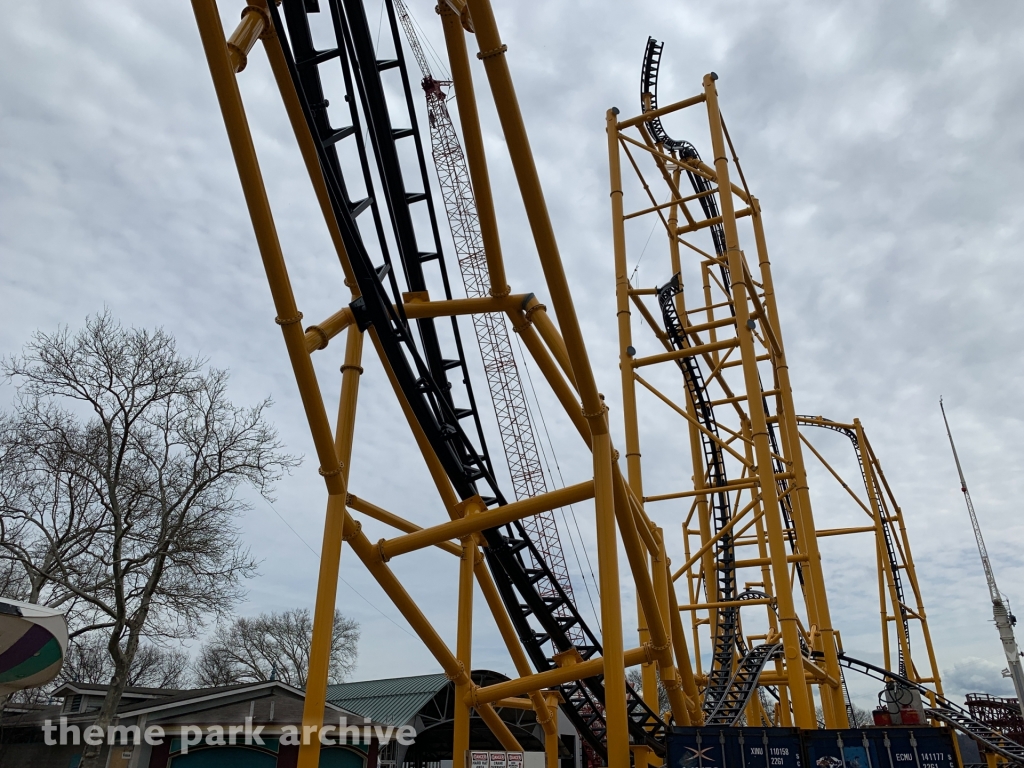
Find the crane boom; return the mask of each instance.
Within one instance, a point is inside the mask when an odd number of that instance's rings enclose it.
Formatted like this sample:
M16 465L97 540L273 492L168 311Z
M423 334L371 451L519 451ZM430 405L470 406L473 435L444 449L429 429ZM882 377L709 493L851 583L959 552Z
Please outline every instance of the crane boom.
M411 17L402 0L397 0L395 6L398 17L423 77L423 81L434 80L427 58L414 28Z
M1022 715L1024 715L1024 667L1022 667L1021 656L1015 637L1013 627L1016 621L1009 611L997 586L990 560L977 517L955 446L942 401L940 397L940 405L947 433L957 468L962 490L976 539L992 602L994 619L1008 664L1008 671L1013 683Z

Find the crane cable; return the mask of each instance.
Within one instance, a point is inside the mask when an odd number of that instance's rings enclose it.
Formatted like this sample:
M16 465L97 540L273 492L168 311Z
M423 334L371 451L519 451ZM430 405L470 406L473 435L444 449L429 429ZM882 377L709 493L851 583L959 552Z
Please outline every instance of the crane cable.
M558 476L561 487L566 486L561 469L533 381L529 366L525 364L526 357L521 340L517 334L516 338L529 386L539 418ZM601 623L600 612L596 609L586 573L583 569L571 528L566 524L565 529L568 536L579 571L584 583L584 587L599 630L603 633ZM569 509L587 564L594 585L600 600L600 590L598 580L594 572L592 563L580 529L574 506L570 504ZM545 463L547 475L553 479L554 474L542 441L537 441ZM563 520L567 521L569 516L562 507ZM526 408L532 409L528 399Z

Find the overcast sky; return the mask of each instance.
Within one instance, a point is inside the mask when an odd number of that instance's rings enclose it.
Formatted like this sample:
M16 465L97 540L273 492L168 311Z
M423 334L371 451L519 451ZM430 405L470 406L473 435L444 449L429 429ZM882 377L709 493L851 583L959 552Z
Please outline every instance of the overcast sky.
M510 64L595 367L616 419L618 395L604 113L612 105L635 112L641 58L648 34L665 41L660 90L663 103L698 93L704 72L717 71L721 103L751 188L762 202L798 411L841 420L861 418L905 514L940 664L949 691L1009 692L984 581L939 413L938 397L943 394L1001 588L1024 612L1024 561L1021 324L1024 146L1024 8L1012 2L728 0L716 3L519 2L495 4ZM274 396L272 416L289 448L308 460L278 487L274 508L259 499L243 521L244 537L263 564L241 613L313 605L325 498L189 4L86 0L57 6L0 0L5 22L0 31L0 354L15 353L35 329L52 330L107 307L126 324L165 327L182 347L231 371L231 393L238 404ZM346 294L260 49L240 79L301 310L311 322L340 308ZM378 364L367 361L350 490L425 525L443 519ZM438 669L354 557L344 553L339 605L364 626L357 678L424 673ZM823 547L832 615L851 653L877 659L877 611L871 551L833 540ZM483 112L510 280L515 291L545 295L492 106ZM425 552L395 563L445 637L453 641L455 559ZM545 410L567 483L584 475L587 463L552 407ZM831 480L818 471L811 476L817 523L825 528L849 513ZM480 617L475 665L512 672L489 622ZM411 0L412 10L437 49L443 49L433 1ZM317 362L330 402L336 398L340 343ZM660 260L643 260L635 283L652 286L669 278ZM811 436L843 468L854 470L841 441ZM630 231L631 265L641 254L649 231ZM232 29L243 3L221 1L225 25ZM873 703L875 682L854 684L862 705ZM592 542L590 519L580 508L581 545ZM710 156L706 132L685 136ZM660 522L677 532L678 516Z

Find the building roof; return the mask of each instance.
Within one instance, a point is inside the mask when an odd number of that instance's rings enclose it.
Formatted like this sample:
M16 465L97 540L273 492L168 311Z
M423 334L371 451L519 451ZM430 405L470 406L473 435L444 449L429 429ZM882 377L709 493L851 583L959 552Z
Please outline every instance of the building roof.
M254 722L288 724L291 716L296 723L301 720L304 691L279 681L264 681L179 691L165 688L168 695L137 696L122 701L116 715L123 720L146 715L152 721L162 722L202 712L226 722L242 722L245 712L251 717L255 714L251 702L277 700L277 717L269 705L256 714ZM61 709L60 705L40 708L23 709L16 712L5 709L2 720L4 724L15 726L35 726L46 718L52 718ZM325 722L343 717L350 722L361 720L364 715L332 702L325 704ZM84 692L90 695L104 696L107 687L90 684L66 683L58 689L65 697ZM63 714L71 722L91 722L98 715L96 710ZM375 720L371 718L371 725L386 725ZM293 706L282 708L284 702L294 702Z
M259 693L270 694L280 689L300 698L304 696L303 691L278 681L260 681L178 691L170 691L170 695L155 701L132 702L119 710L119 714L124 715L171 709L180 704L202 704L234 694L255 694Z
M450 683L443 673L436 674L336 684L328 686L327 702L360 713L374 721L397 726L406 725L439 692Z
M77 682L64 682L49 695L53 698L60 698L77 694L84 694L105 696L109 686L105 684L97 684ZM185 691L180 689L164 688L153 688L129 686L124 689L123 698L131 698L135 699L144 698L164 697L178 694Z

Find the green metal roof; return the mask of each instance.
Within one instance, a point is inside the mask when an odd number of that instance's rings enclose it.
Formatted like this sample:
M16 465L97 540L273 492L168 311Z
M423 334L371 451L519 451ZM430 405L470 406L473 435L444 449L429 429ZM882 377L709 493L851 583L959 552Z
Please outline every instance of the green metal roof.
M327 686L327 702L370 718L373 722L398 726L409 723L418 711L450 682L443 673L417 676L344 683Z

